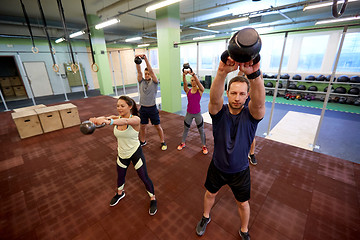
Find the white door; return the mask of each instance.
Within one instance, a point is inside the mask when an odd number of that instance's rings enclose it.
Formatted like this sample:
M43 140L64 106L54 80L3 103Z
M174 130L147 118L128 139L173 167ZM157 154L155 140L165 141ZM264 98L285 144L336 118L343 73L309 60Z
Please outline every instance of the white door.
M34 96L37 97L51 95L53 95L53 93L48 75L48 73L44 62L23 62L24 67L28 77Z

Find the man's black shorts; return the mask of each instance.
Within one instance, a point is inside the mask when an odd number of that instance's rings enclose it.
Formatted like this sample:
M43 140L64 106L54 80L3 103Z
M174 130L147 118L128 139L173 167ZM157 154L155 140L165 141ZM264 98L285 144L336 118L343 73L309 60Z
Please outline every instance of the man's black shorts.
M212 160L208 169L207 176L205 184L205 188L211 193L217 193L223 185L229 185L237 201L244 202L250 199L250 192L251 186L250 175L250 171L249 167L241 172L230 174L222 172L215 167L215 166Z
M141 106L139 111L140 115L141 124L148 124L150 118L151 123L154 125L159 125L160 123L159 111L158 110L156 106L156 105L148 107L144 106Z

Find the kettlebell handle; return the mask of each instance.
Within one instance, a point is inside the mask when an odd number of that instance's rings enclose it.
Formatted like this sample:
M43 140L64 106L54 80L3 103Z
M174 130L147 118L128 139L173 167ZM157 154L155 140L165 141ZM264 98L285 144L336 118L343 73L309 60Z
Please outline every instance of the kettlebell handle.
M221 60L225 65L229 56L230 56L228 50L226 50L222 53L221 58ZM253 65L257 64L260 60L260 54L258 54L253 60Z
M183 68L182 71L183 73L186 69L190 69L190 73L193 73L193 71L191 67L187 68Z
M186 69L190 69L191 72L190 73L194 72L193 71L189 64L190 63L184 63L183 65L182 72L186 71L184 70Z
M95 125L96 128L101 128L105 126L107 124L105 122L100 125Z

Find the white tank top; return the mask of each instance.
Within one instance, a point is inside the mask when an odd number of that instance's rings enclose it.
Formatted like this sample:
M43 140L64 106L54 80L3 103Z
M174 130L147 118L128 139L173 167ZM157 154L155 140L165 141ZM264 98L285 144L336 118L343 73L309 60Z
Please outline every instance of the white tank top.
M138 136L139 132L134 129L131 125L128 125L127 129L123 130L118 130L116 125L115 127L114 125L114 134L117 139L118 143L118 154L120 158L125 159L129 158L135 153L138 148L140 144Z

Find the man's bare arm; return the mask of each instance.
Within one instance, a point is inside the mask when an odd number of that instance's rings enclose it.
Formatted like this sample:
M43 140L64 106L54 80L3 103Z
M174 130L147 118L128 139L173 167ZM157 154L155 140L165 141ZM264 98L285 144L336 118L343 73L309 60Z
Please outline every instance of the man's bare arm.
M211 86L210 91L210 99L208 109L210 114L214 115L218 113L222 108L223 104L223 100L224 90L225 81L227 74L238 69L239 65L239 64L235 62L230 58L229 57L226 64L225 64L221 61L220 61L217 73Z

